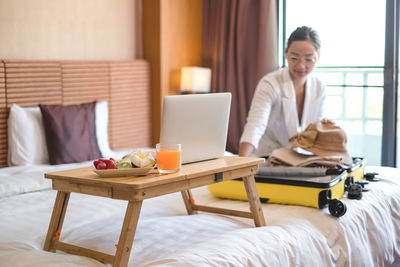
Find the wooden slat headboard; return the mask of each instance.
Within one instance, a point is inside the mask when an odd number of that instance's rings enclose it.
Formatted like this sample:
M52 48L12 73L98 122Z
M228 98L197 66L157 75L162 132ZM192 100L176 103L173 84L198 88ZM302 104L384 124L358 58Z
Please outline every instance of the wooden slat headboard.
M63 62L62 67L63 103L68 104L73 104L80 101L85 102L93 101L93 96L95 96L99 99L109 99L110 93L110 72L109 63L105 62Z
M152 139L151 118L151 101L150 68L148 63L144 69L144 66L133 62L110 62L110 82L112 90L109 97L110 101L110 114L111 118L109 131L110 137L110 146L123 148L124 142L128 143L131 138L139 140L146 140L146 142L135 142L136 146L151 146Z
M39 62L33 61L13 61L9 60L4 62L5 72L5 100L8 108L14 103L24 106L36 106L39 104L62 104L62 92L61 69L60 62L50 61L43 61Z
M7 162L7 121L8 115L6 103L5 90L5 76L4 63L0 61L0 166L4 166Z
M107 100L109 105L109 140L111 148L115 150L136 147L151 147L151 104L150 67L148 62L143 60L123 61L53 61L1 60L0 66L0 167L7 166L7 120L10 106L15 103L25 107L37 106L39 104L75 104L87 102Z

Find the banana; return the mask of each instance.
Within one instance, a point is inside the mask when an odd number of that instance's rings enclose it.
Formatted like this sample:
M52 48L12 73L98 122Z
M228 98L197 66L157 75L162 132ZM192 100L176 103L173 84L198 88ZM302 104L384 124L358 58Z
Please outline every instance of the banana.
M127 155L130 160L134 166L141 168L145 168L154 167L155 163L154 157L150 151L146 151L136 150L131 153L132 154Z

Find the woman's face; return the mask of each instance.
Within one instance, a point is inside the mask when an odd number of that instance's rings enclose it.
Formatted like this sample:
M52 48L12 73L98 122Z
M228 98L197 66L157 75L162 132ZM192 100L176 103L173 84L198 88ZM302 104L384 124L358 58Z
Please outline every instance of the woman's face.
M292 79L301 79L305 78L308 74L312 72L318 57L317 52L313 45L310 41L293 41L285 54L288 64L290 75Z

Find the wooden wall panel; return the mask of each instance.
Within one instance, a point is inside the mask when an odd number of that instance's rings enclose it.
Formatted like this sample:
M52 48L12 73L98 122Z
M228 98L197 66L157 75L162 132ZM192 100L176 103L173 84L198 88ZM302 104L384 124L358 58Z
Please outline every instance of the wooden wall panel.
M145 59L150 62L151 68L152 105L152 134L153 138L152 142L154 146L159 140L162 109L162 102L165 95L164 90L161 85L162 78L161 73L162 62L161 61L161 54L162 50L161 33L161 0L147 0L142 2L143 6L143 54ZM168 21L167 25L171 25Z
M159 141L163 100L166 95L177 94L180 86L180 68L187 66L202 66L202 0L145 0L143 3L143 51L144 59L151 63L152 107L153 145Z
M111 91L109 106L110 114L110 125L109 130L111 148L115 150L122 149L128 147L152 147L151 112L150 70L150 64L143 60L137 60L133 62L119 62L110 63Z
M109 96L109 91L110 83L108 62L81 62L67 61L65 62L61 62L63 90L62 96L63 100L62 99L63 105L76 104L95 101L108 100Z
M8 166L7 165L7 151L8 147L7 142L7 118L8 114L6 105L5 84L5 74L4 63L0 61L0 167Z

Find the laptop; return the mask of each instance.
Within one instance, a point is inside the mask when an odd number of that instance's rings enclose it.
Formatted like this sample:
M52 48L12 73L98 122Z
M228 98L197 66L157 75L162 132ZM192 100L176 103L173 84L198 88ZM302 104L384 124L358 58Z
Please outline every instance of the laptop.
M207 94L177 95L166 96L164 99L161 124L160 139L160 143L167 144L181 144L181 158L183 164L188 163L223 157L225 152L230 111L231 97L231 93L209 93Z

